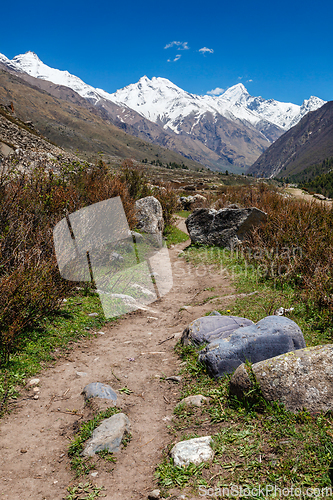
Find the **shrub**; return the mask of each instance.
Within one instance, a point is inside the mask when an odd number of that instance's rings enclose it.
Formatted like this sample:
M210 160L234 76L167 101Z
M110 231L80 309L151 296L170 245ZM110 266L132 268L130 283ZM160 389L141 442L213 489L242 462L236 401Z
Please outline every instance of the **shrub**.
M59 308L62 300L77 283L63 280L58 271L53 244L53 227L68 214L88 205L117 196L121 197L129 225L132 229L136 223L134 205L135 201L129 192L128 183L123 176L123 172L112 174L103 162L99 162L95 167L78 163L62 164L58 173L47 172L43 163L28 175L13 169L3 170L0 179L0 360L3 365L9 361L10 354L29 338L29 328L33 323L54 312Z
M165 185L158 189L155 190L154 195L160 202L162 206L165 227L171 226L175 219L174 214L179 208L178 196L172 188L168 185Z

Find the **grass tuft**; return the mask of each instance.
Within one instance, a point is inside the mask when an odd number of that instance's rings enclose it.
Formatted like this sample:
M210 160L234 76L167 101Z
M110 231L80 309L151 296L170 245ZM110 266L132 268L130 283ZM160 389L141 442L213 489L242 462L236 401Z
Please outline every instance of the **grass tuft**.
M93 432L100 424L104 420L120 412L119 408L111 407L99 413L92 419L82 424L80 430L70 444L68 449L68 453L72 470L75 472L76 477L89 474L90 470L94 469L97 465L92 461L92 457L83 457L82 454L85 443L91 436ZM112 453L108 453L107 450L104 450L97 455L101 458L106 459L111 462L115 462L116 460Z

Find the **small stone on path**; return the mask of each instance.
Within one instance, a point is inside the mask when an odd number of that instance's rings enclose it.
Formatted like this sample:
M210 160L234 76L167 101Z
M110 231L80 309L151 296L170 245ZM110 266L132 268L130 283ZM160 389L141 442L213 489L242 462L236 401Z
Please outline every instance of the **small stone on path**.
M160 498L160 490L158 489L156 489L152 491L148 494L148 500L159 500Z
M93 382L84 387L83 391L81 392L83 393L86 400L96 397L100 398L105 399L111 400L115 402L117 401L117 395L113 389L108 385L98 382Z
M40 379L36 378L32 379L29 382L29 386L31 386L38 385L40 381Z
M110 453L119 451L122 440L125 433L129 433L130 429L130 423L128 417L123 413L119 413L103 421L93 432L92 437L88 440L85 448L82 454L85 456L91 456L95 455L97 451L108 450Z
M170 376L165 379L168 380L179 383L181 382L182 378L181 376Z
M76 376L81 377L86 377L87 375L87 373L86 372L82 372L78 371L77 373L76 371Z

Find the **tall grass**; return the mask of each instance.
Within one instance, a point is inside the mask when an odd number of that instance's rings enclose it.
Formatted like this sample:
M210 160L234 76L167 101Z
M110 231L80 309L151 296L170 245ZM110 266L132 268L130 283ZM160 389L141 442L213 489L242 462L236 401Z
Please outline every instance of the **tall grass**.
M319 308L333 312L333 284L332 280L333 266L333 209L316 202L311 203L290 197L264 184L256 186L233 188L225 188L216 204L216 208L222 208L233 202L244 207L254 206L268 213L267 223L255 229L242 246L241 251L247 260L261 268L263 279L273 279L277 284L287 282L294 285L298 289L304 300L314 302Z

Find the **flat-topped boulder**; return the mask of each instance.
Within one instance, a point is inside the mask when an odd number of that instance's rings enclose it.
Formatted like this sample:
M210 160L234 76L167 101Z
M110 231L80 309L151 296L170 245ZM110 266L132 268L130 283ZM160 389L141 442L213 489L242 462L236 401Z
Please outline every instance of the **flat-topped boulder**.
M237 329L247 326L253 325L252 321L245 318L234 316L224 316L217 314L201 317L191 322L184 330L182 334L181 341L184 345L196 345L198 346L204 343L210 343L219 339L226 338Z
M220 377L226 374L231 373L239 366L246 361L255 363L292 351L306 347L304 338L301 330L297 324L288 318L279 316L269 316L254 324L238 328L233 331L228 335L223 335L208 344L199 354L199 359L206 367L209 374L213 377Z

